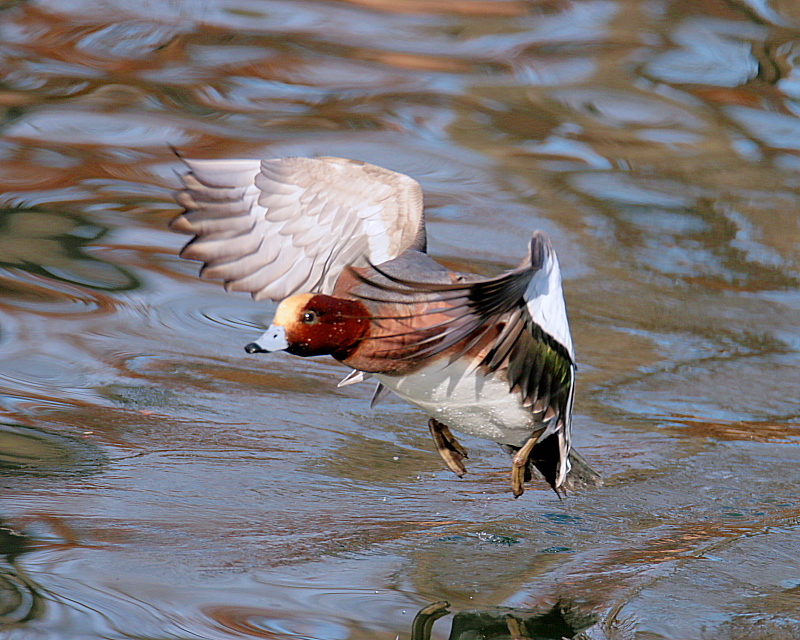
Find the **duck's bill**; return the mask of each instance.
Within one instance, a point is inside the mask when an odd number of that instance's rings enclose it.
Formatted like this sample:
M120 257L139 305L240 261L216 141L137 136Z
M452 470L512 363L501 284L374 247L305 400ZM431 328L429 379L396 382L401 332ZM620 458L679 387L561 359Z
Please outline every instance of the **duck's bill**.
M250 354L255 353L266 353L284 350L289 347L286 337L285 328L281 326L271 325L268 330L255 341L250 343L245 346L245 351Z

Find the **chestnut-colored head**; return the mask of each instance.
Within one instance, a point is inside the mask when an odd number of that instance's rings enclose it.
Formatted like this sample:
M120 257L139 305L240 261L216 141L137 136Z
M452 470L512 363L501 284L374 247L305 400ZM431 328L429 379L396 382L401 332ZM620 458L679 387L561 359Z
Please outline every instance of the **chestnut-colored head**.
M368 311L361 302L320 294L303 293L285 299L279 305L272 323L273 327L283 328L287 345L285 351L300 356L331 355L340 360L345 359L354 349L369 330L370 322Z

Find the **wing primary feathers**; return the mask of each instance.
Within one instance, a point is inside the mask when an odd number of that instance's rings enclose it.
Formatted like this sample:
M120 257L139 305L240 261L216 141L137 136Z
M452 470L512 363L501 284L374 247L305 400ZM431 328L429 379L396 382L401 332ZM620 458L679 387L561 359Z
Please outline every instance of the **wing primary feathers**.
M421 191L417 182L410 177L364 163L335 158L289 158L260 160L188 160L179 156L189 169L183 176L183 188L175 198L186 210L171 223L172 229L196 236L183 251L184 258L201 260L208 267L205 276L224 281L229 289L247 291L258 299L281 300L295 293L308 292L332 294L339 278L349 264L380 263L393 260L412 247L417 247L425 236ZM263 242L281 255L275 260L260 260L274 250L256 250ZM287 266L293 273L285 277Z
M371 289L393 294L387 297L370 295L369 291L355 294L362 300L384 303L415 305L426 302L437 303L437 309L393 319L404 320L440 312L453 315L444 321L412 331L396 333L389 336L376 335L374 339L390 337L397 338L420 336L416 341L402 346L400 350L409 351L398 359L408 360L432 356L452 348L465 340L453 357L459 357L471 349L483 336L487 327L507 313L511 313L513 318L518 319L525 291L535 269L527 265L521 268L491 279L474 282L449 284L416 282L390 274L384 269L370 262L369 267L387 283L362 274L351 267L350 272L353 277ZM386 349L383 353L396 353L398 348ZM517 332L511 328L504 337ZM504 342L495 342L504 345L504 350L508 350Z
M382 299L363 295L359 297L379 302L389 302L403 304L419 304L418 295L432 295L435 300L444 302L467 298L463 304L471 308L474 313L484 319L499 313L510 311L522 301L526 289L534 270L528 266L488 280L454 285L416 282L390 275L379 267L371 264L371 268L386 279L404 286L395 287L369 278L352 269L351 274L361 282L372 288L401 295L400 299L395 297Z

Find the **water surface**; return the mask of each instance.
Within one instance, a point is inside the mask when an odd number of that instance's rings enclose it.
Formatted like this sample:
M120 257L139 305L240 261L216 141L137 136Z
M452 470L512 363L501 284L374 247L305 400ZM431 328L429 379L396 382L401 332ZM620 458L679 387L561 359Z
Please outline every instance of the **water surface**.
M800 223L800 13L791 2L599 0L205 1L33 0L0 4L0 627L4 638L371 640L535 637L652 640L793 638L800 636L800 447ZM469 474L460 480L442 467L419 411L391 399L369 410L370 386L335 387L346 370L331 360L243 354L275 309L196 278L197 266L176 258L185 239L165 230L178 209L170 197L182 167L168 145L191 157L345 156L403 171L423 184L432 255L450 267L492 274L521 261L534 228L547 231L559 252L579 363L574 442L606 480L561 502L542 483L511 499L507 456L491 443L468 438Z

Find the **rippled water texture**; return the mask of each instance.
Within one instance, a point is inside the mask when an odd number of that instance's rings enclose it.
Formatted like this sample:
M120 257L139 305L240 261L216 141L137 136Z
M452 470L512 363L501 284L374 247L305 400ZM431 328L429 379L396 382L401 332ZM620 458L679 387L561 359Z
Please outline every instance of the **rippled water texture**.
M0 3L0 633L5 640L83 639L458 640L525 638L776 640L800 637L800 244L800 10L790 0L286 0L8 0ZM468 439L470 473L461 481L442 467L419 411L392 399L370 410L368 385L334 386L346 371L332 360L246 355L242 349L269 319L274 307L196 279L197 266L175 256L185 239L167 231L180 164L168 145L191 157L264 157L325 154L357 158L409 173L424 186L432 254L449 266L489 274L518 263L534 228L546 230L559 252L579 362L575 442L606 482L559 501L543 484L511 499L507 456L490 442Z

